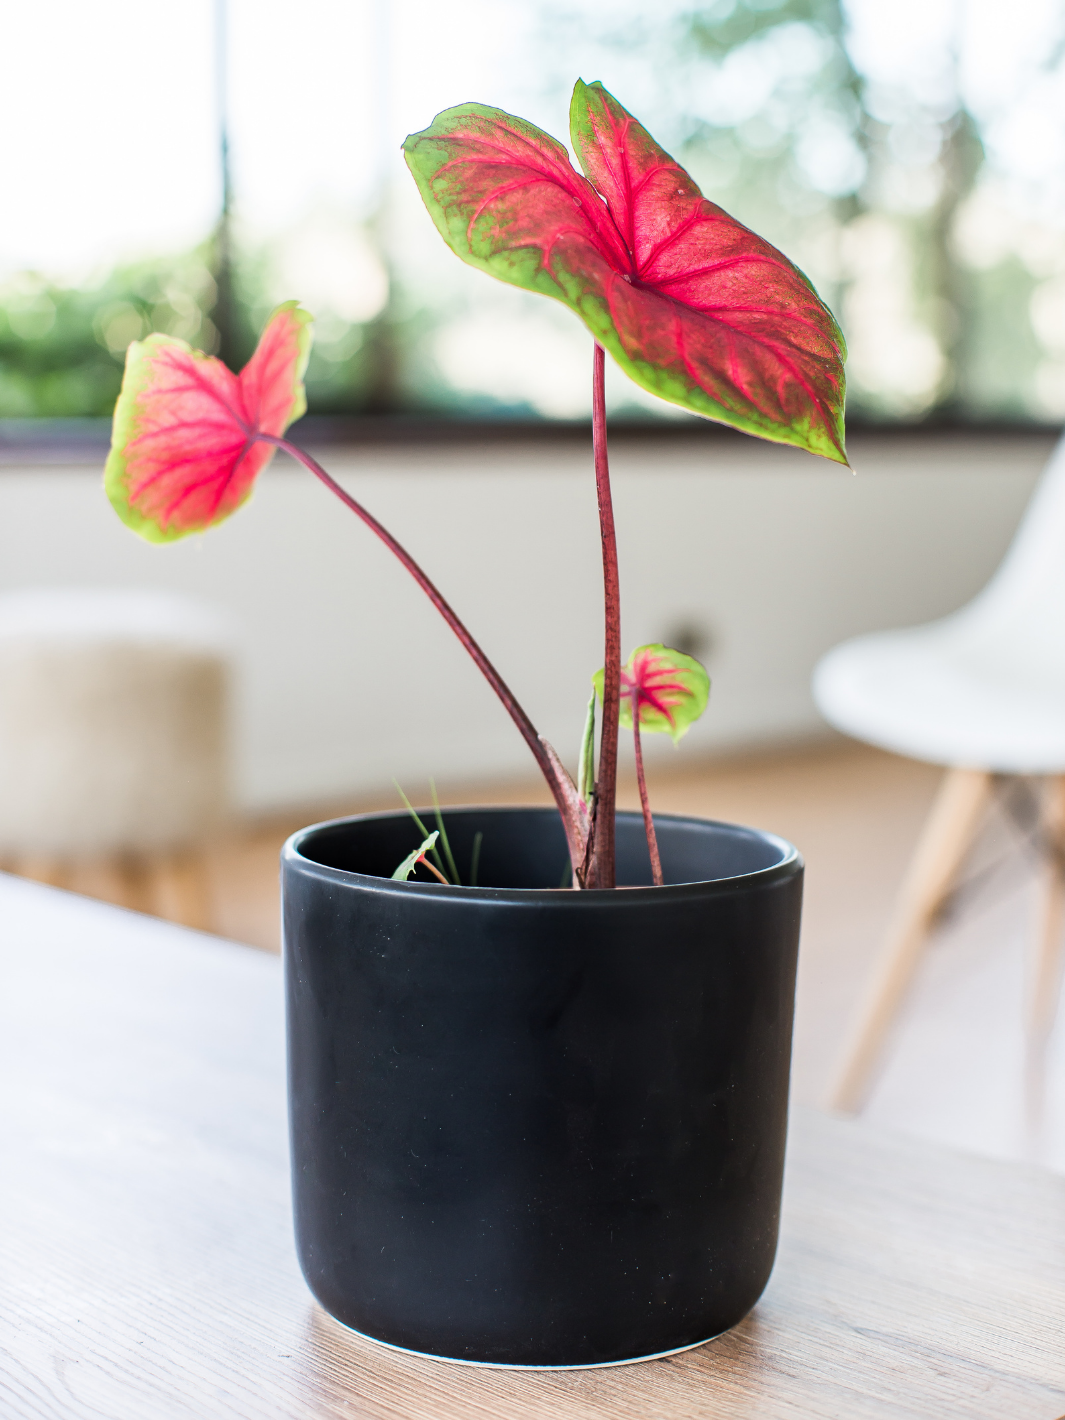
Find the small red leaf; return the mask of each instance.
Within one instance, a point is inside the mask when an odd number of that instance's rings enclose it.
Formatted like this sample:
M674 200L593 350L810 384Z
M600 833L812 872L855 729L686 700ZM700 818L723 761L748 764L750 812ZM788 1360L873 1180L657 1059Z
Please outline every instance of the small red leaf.
M621 690L619 722L623 728L632 728L634 709L641 731L668 732L675 744L705 710L708 703L710 683L706 670L695 658L659 643L637 647L620 671ZM603 694L603 670L593 675L593 683L600 698Z
M439 114L430 128L405 140L406 158L437 226L458 256L502 279L566 302L635 382L668 401L766 438L798 445L843 463L844 341L832 316L804 276L781 253L701 196L696 184L601 85L577 82L571 108L571 137L587 177L575 173L561 145L529 123L481 105L466 105Z
M309 352L311 315L290 301L272 313L253 356L238 377L219 360L191 349L184 341L158 334L129 346L122 389L115 409L111 450L105 470L105 487L114 507L125 522L150 541L170 541L214 525L234 512L250 495L255 480L275 451L261 436L279 437L306 409L302 380Z

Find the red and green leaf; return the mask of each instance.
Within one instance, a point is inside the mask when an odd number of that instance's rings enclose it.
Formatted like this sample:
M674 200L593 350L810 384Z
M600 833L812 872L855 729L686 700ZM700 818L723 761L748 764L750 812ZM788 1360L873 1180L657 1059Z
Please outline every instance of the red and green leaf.
M621 693L619 723L624 728L632 728L635 706L641 732L667 732L676 744L705 710L709 700L710 682L706 669L695 658L658 643L638 647L621 670ZM603 693L604 672L600 670L593 677L593 683L601 701Z
M637 384L672 403L767 439L794 444L843 463L844 341L836 323L806 278L782 254L702 196L692 179L600 84L576 83L571 106L571 137L586 176L574 170L562 145L529 123L483 105L468 104L445 111L423 132L409 136L404 146L408 164L439 231L459 257L505 281L564 301Z
M275 451L262 437L277 438L306 411L303 377L310 350L312 317L295 302L287 302L272 313L253 355L238 377L219 360L198 352L177 338L156 334L129 347L121 392L114 413L112 444L105 471L105 489L122 520L149 541L168 542L209 527L229 516L249 497L256 479Z

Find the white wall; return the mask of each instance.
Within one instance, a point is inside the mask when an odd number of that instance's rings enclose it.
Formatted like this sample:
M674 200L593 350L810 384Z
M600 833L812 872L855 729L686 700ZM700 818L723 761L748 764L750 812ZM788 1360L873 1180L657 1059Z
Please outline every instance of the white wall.
M966 436L917 440L865 435L851 440L856 477L817 459L749 439L616 444L612 459L621 561L625 653L690 621L713 629L711 709L680 752L737 747L816 733L821 725L807 689L813 664L831 644L862 630L920 622L958 607L980 587L1000 559L1051 445L1050 438ZM213 533L166 548L150 547L128 532L111 512L92 468L42 467L0 469L0 590L31 584L144 585L182 590L228 608L239 624L238 779L244 806L258 809L386 786L394 774L420 796L430 773L442 781L531 772L529 752L456 641L388 552L308 475L278 459L248 507ZM325 450L323 460L422 562L498 666L540 729L567 759L574 759L592 672L601 664L599 553L590 449L499 445L473 447Z

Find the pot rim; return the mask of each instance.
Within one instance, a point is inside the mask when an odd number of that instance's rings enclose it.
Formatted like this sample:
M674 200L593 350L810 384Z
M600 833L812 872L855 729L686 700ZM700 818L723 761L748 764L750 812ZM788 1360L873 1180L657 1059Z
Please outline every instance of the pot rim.
M410 819L406 809L399 809L340 816L303 827L288 837L281 851L281 861L327 881L370 888L377 892L402 895L418 894L447 901L475 901L519 905L548 903L574 910L612 905L629 907L663 900L663 895L674 901L772 884L803 870L803 859L794 845L777 834L743 825L682 814L655 814L655 821L719 827L757 836L781 850L780 861L752 872L685 883L609 889L602 888L577 890L567 887L524 888L476 887L409 880L404 882L322 864L300 852L302 843L315 833L345 825L370 821ZM481 812L558 814L554 805L480 805L443 806L442 812L449 815ZM642 815L634 811L619 811L618 817L642 821Z

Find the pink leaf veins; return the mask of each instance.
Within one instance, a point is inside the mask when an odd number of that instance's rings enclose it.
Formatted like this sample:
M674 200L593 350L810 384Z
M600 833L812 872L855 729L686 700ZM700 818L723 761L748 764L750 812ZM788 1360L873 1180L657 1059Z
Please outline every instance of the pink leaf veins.
M567 303L635 382L670 402L765 438L791 443L843 463L844 341L835 321L804 275L784 255L704 197L692 179L602 85L577 82L571 105L571 139L585 175L575 172L562 145L530 124L496 109L471 103L440 113L429 128L406 139L405 154L429 211L446 241L462 259L506 281Z
M150 541L165 542L208 528L229 516L250 496L255 480L275 452L273 443L306 408L302 378L309 353L311 315L290 301L274 311L247 366L236 376L219 360L196 351L177 338L156 334L129 346L122 389L115 409L112 446L105 471L105 488L122 520Z

